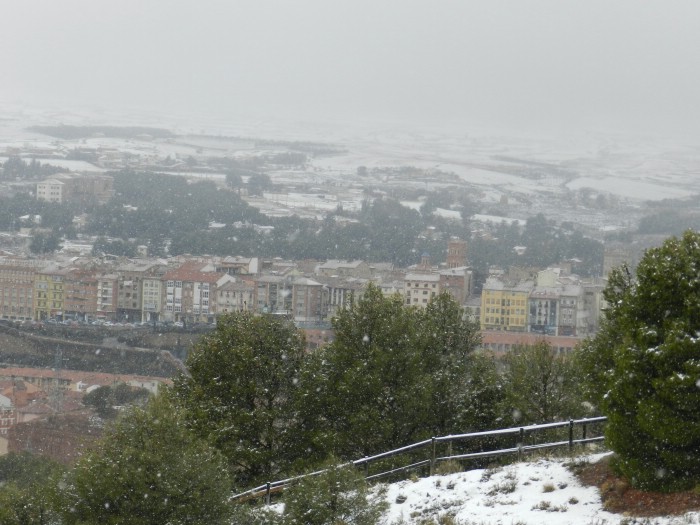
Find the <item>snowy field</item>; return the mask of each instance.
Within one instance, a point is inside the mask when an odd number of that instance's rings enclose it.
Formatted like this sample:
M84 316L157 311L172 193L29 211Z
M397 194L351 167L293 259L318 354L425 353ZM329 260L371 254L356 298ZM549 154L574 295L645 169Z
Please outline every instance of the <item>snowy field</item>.
M14 148L64 152L78 146L124 151L148 160L214 156L242 157L261 154L257 140L313 141L344 149L343 153L313 157L304 171L281 170L270 173L273 181L281 183L310 182L347 189L359 166L381 169L411 166L430 172L452 173L484 203L498 203L503 196L532 203L532 213L554 208L573 192L582 191L614 195L629 205L669 198L682 198L700 194L700 151L695 144L671 142L655 137L624 137L587 132L572 136L541 138L509 135L457 126L430 126L412 122L315 122L253 116L215 117L89 112L85 110L54 112L1 107L6 115L0 122L0 155ZM54 125L61 124L154 126L170 130L181 136L171 139L140 140L93 137L72 141L61 141L26 130L30 125ZM308 213L329 209L330 199L317 200L310 196L295 196L289 199L292 210L309 205ZM448 180L431 182L422 178L416 181L401 179L401 185L432 190L448 184ZM84 171L99 170L90 164L51 160L67 168ZM336 204L342 199L351 207L362 198L336 196ZM223 175L216 174L206 178L222 181ZM606 221L600 217L592 222L605 226ZM271 145L264 150L271 151L276 147Z

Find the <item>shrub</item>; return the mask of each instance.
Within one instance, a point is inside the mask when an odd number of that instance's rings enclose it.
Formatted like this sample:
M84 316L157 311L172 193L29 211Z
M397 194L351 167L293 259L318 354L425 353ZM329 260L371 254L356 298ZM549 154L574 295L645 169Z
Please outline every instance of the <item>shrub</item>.
M355 525L375 525L387 506L384 497L384 491L371 492L361 474L351 465L340 465L336 463L331 465L322 473L301 478L291 486L284 496L284 523L291 525L323 525L333 523L351 523Z

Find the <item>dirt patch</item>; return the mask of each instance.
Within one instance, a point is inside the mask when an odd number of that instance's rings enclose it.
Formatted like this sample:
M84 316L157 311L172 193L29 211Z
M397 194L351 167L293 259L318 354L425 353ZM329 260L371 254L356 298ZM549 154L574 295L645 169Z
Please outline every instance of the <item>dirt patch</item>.
M631 487L628 481L616 474L610 465L611 457L607 456L596 463L576 465L574 471L581 482L585 485L598 487L605 510L615 513L626 514L642 517L648 517L670 515L681 515L688 512L700 510L700 494L694 490L671 493L646 492Z

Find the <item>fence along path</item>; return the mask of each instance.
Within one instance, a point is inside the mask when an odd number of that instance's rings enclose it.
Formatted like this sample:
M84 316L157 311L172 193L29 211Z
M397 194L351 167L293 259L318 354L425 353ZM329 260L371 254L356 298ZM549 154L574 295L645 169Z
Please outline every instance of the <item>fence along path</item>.
M567 447L572 451L574 446L603 441L604 437L598 433L590 438L587 431L591 426L603 424L608 420L605 416L567 421L462 434L435 437L392 450L346 463L343 467L348 466L363 467L367 481L375 480L412 470L429 467L429 475L433 475L438 464L442 462L476 459L517 454L519 458L526 452L545 449ZM232 502L241 502L264 497L267 504L270 503L271 495L282 492L288 485L299 479L324 473L326 469L267 483L232 496ZM494 438L506 438L517 437L516 445L512 447L460 454L452 454L452 444L456 442ZM425 459L371 475L369 473L369 466L373 463L395 456L418 450L427 447L431 456ZM568 429L568 439L542 443L525 444L526 438L531 437L538 433L564 428ZM448 455L438 455L439 444L448 444ZM580 437L576 437L577 428L581 428Z

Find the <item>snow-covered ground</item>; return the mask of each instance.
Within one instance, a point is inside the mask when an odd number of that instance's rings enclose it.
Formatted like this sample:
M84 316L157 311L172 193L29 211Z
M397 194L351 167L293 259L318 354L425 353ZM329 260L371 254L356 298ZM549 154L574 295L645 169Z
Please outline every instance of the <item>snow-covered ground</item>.
M452 515L455 524L482 525L597 525L638 524L675 525L700 523L700 513L695 512L673 517L646 518L633 521L628 517L604 511L597 488L583 486L566 465L571 459L541 459L492 469L484 469L440 476L403 481L389 485L386 496L390 506L380 525L413 524L432 518L437 524L440 517ZM597 461L606 454L579 457L573 461Z
M687 198L700 194L700 151L694 142L672 141L657 137L637 137L581 131L578 135L540 138L511 135L457 126L432 127L416 122L310 122L248 116L236 118L152 114L78 110L48 111L5 106L0 102L0 157L21 149L23 156L81 171L100 169L89 164L43 157L47 151L60 156L78 146L130 154L147 165L156 165L168 157L175 161L216 157L247 158L286 149L275 141L316 141L338 150L333 154L311 156L303 169L280 168L269 172L273 182L290 193L271 201L260 200L261 212L276 216L320 217L340 206L346 210L357 210L365 198L364 188L399 196L408 188L420 193L459 186L488 213L504 213L521 220L541 212L554 221L569 221L589 227L593 231L623 230L632 228L644 211L645 202L671 198ZM77 140L60 140L27 130L29 126L58 124L153 126L173 131L178 137L151 140L93 137ZM223 173L185 173L179 170L172 173L223 182ZM453 209L435 212L458 219ZM367 166L369 175L358 177L359 166ZM416 173L396 171L407 167L417 167ZM418 204L406 202L414 210ZM595 198L603 197L601 206Z

